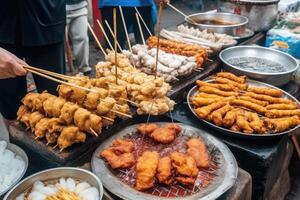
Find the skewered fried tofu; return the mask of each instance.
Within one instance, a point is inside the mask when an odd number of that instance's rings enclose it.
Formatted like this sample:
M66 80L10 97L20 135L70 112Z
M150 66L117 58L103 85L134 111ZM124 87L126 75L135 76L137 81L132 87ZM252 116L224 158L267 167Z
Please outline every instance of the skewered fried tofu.
M72 145L72 144L84 142L86 138L86 134L80 131L78 127L71 126L69 127L64 127L62 130L62 131L57 140L57 143L60 149L64 149Z

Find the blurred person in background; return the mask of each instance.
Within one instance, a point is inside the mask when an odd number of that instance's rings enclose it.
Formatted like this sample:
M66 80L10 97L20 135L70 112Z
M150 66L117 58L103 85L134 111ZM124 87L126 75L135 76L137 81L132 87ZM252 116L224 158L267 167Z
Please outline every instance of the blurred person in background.
M75 65L78 71L86 75L90 73L91 69L89 65L89 48L88 25L88 0L66 0L67 25L67 30L72 46L72 50L76 63Z
M0 47L2 48L0 51L2 62L0 62L0 90L0 112L6 120L6 125L11 120L15 120L17 110L21 103L21 99L27 94L26 71L22 66L27 64L32 66L59 73L64 73L65 63L64 41L65 37L66 13L66 4L65 0L11 0L2 0L0 8ZM33 75L38 92L47 90L51 93L56 93L57 83L39 76Z
M157 10L155 2L158 6L160 2L169 3L169 0L110 0L99 0L98 2L99 8L101 12L103 26L108 36L112 45L114 40L107 27L105 23L106 19L113 30L113 8L117 8L117 30L118 28L117 36L120 46L124 49L126 38L125 31L123 25L122 18L121 18L118 6L121 6L123 13L126 25L128 31L133 30L134 35L136 43L142 44L141 34L140 33L135 13L136 13L135 6L141 15L147 26L152 34L154 33L154 25L156 22L157 14ZM145 39L147 39L150 35L143 24L141 20L140 20L143 33Z

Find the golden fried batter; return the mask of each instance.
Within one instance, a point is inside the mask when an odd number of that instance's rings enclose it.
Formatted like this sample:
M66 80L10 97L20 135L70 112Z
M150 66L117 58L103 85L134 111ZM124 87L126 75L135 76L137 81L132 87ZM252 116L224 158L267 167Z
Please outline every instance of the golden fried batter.
M293 116L291 117L280 118L274 119L266 119L265 122L268 128L272 130L274 130L274 132L282 132L286 130L294 127L300 124L300 121L299 116Z
M223 84L211 83L199 80L197 80L196 83L199 87L206 86L208 86L216 88L223 91L237 91L240 90L236 87L232 85L227 84Z
M40 138L44 138L46 133L48 129L48 123L50 119L48 118L43 118L36 124L34 133L36 137Z
M70 124L74 123L74 113L75 113L78 108L79 110L79 106L75 104L70 102L66 102L62 108L61 111L61 115L59 117L61 120L67 124Z
M236 99L232 101L231 100L231 104L237 106L241 106L255 111L260 114L265 114L266 112L266 108L257 104L247 101L243 100Z
M266 117L273 118L277 118L284 117L293 116L295 115L300 116L300 109L292 110L279 110L271 109L273 110L268 110L266 113Z
M200 87L199 90L201 92L212 94L213 94L225 97L234 96L238 96L238 92L224 91L218 89L210 86L202 86L204 87Z
M224 119L223 117L222 123L225 127L229 127L233 126L236 121L237 116L239 113L238 109L233 109L231 110L225 114Z
M266 133L267 130L266 129L263 122L259 117L257 113L250 112L246 112L245 115L248 120L249 120L249 124L252 129L257 133L263 134Z
M37 97L38 99L39 94L37 93L27 93L25 97L22 99L22 103L30 110L33 110L34 108L34 101Z
M112 143L112 147L114 151L117 155L124 153L128 153L133 152L135 147L134 148L134 143L132 141L124 139L117 139Z
M227 72L220 72L215 76L219 77L226 78L235 82L243 84L246 82L246 76L237 76L231 73Z
M230 130L237 132L241 132L242 131L237 124L234 124L231 128L230 126Z
M216 102L220 100L218 99L211 99L200 97L193 97L192 96L191 101L194 106L202 107L200 106L206 106Z
M254 132L252 128L250 126L249 122L248 122L246 117L242 114L239 114L237 117L236 121L236 125L245 133L253 134L252 133Z
M271 104L265 107L269 110L275 109L276 110L292 110L297 109L297 105L293 104Z
M64 149L72 145L72 144L84 142L86 139L86 134L82 132L80 132L78 127L73 126L69 126L62 129L62 131L57 140L57 143L60 149Z
M194 158L188 155L186 155L182 153L176 152L174 152L170 155L173 162L172 164L173 166L176 170L178 174L182 176L195 177L198 175L199 170L198 170L196 162Z
M223 118L225 114L229 111L233 109L233 107L229 105L231 104L226 104L226 105L212 112L210 116L212 121L213 121L214 124L218 126L222 126L223 122Z
M236 82L229 79L220 77L216 77L215 80L216 82L222 84L226 84L231 85L240 89L243 90L247 89L248 85L247 87L247 84L241 83Z
M154 140L160 143L167 144L172 143L176 138L177 134L181 132L181 127L178 125L174 124L170 124L162 127L160 127L156 129L151 133L150 137Z
M154 123L151 123L147 124L142 124L137 128L138 132L144 135L150 135L154 130L158 128L158 126Z
M194 184L196 180L196 178L189 177L179 176L174 178L177 179L175 180L182 184L185 185L194 185Z
M212 112L215 110L216 110L222 107L227 103L223 101L218 101L220 102L213 103L207 106L202 107L198 108L195 109L196 114L201 118L204 119Z
M48 124L47 128L49 133L60 132L61 132L63 128L62 121L58 118L52 118L48 121Z
M284 98L280 98L268 96L269 95L258 94L251 92L247 92L243 95L248 96L249 96L256 99L264 101L268 101L271 104L291 104L295 105L295 101L294 103L292 100Z
M100 94L98 93L93 92L89 92L86 97L85 101L84 102L84 107L88 109L89 110L96 110L100 100Z
M258 100L248 96L239 96L238 99L247 101L260 105L265 107L266 106L270 103L266 101L264 101Z
M85 131L85 126L86 120L88 120L91 113L85 109L81 108L80 108L76 110L74 116L74 124L78 127L79 127L81 131Z
M173 180L173 175L172 170L173 172L172 162L171 158L169 156L165 156L165 157L160 158L158 163L157 174L156 176L159 182L164 184L169 185L173 183L174 179Z
M36 124L43 118L45 117L44 115L37 111L34 112L30 114L29 123L31 130L34 131L35 129Z
M187 152L187 154L194 158L195 162L196 160L197 167L202 168L206 168L206 170L209 166L209 155L205 144L204 141L199 138L193 138L189 140L186 143L188 147Z
M272 88L266 88L254 87L250 87L247 89L249 92L253 92L253 93L266 95L274 97L280 97L284 94L283 93L281 90Z
M155 175L157 170L159 159L159 153L155 151L145 151L138 159L136 165L136 174L137 172L136 184L135 186L137 190L145 190L150 188L153 187L153 186L155 182Z

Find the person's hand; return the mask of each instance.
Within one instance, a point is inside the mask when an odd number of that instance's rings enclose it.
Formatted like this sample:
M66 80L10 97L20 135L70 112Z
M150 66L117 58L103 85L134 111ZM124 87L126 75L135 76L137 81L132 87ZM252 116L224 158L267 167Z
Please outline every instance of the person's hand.
M0 48L0 79L13 78L17 76L22 76L26 75L27 71L23 68L24 67L22 66L27 64L22 60L18 58L18 57L2 48Z
M167 4L170 3L170 0L155 0L158 6L162 1L163 4Z

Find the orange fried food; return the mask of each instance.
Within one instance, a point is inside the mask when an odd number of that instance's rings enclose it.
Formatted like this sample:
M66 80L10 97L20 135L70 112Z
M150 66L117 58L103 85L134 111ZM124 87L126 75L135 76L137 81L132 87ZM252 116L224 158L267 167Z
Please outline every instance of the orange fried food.
M154 130L158 128L158 126L154 123L150 123L148 124L142 124L137 128L139 133L143 134L144 135L150 135Z
M37 97L38 99L39 94L37 93L29 93L22 99L22 103L30 110L33 110L34 108L34 101Z
M178 176L180 177L175 177L176 181L177 181L182 184L185 185L194 185L196 178L192 177L188 177Z
M299 116L300 116L300 109L292 110L279 110L271 109L273 110L268 110L266 113L266 117L273 118L287 117L296 115Z
M239 99L251 102L262 106L266 106L270 103L269 102L255 99L251 97L247 96L241 96L237 98Z
M295 105L295 102L289 99L285 98L280 98L274 97L267 95L261 94L257 94L253 92L247 92L243 95L247 96L252 97L252 98L260 100L269 102L271 104L291 104Z
M45 137L45 135L47 131L48 123L50 119L48 118L43 118L36 124L34 133L37 138L41 138Z
M105 158L113 169L126 168L131 167L134 163L135 162L135 158L133 154L134 149L134 145L132 141L128 140L117 139L112 143L111 147L108 148L101 152L100 155L101 157Z
M223 84L211 83L199 80L197 80L196 83L199 87L206 86L208 86L216 88L223 91L237 91L240 90L236 87L232 85L227 84Z
M241 132L241 130L237 124L234 124L231 128L230 126L230 130L237 132Z
M159 161L159 153L155 151L145 151L138 159L136 165L136 171L137 175L136 184L135 186L137 190L145 190L150 188L153 187L153 186L155 182L155 176L157 169Z
M213 103L207 106L202 107L198 108L195 109L196 114L201 118L204 119L212 112L215 110L216 110L222 107L227 103L223 101L219 101L214 103Z
M223 118L225 114L229 111L233 109L233 107L229 105L231 104L226 104L226 105L216 110L211 113L210 117L214 124L216 124L218 126L222 126L223 122Z
M245 115L248 120L249 120L249 124L252 129L257 133L263 134L266 133L267 130L266 129L263 122L259 117L257 113L250 112L246 112Z
M64 128L63 129L57 140L57 143L60 149L64 149L72 145L72 144L84 142L86 138L86 134L80 131L78 127L73 126L69 126Z
M227 91L223 91L219 89L209 86L203 86L199 88L199 91L202 92L206 93L213 94L225 97L234 96L238 96L239 93L237 92Z
M36 130L35 129L36 124L43 118L44 118L44 115L37 111L32 113L31 112L29 119L29 124L32 131Z
M220 72L215 76L219 77L226 78L233 81L238 83L242 83L242 84L246 82L246 76L237 76L231 73L227 72Z
M156 129L151 133L150 137L154 140L160 143L167 144L171 143L176 139L177 133L178 135L181 131L181 127L179 125L175 124L169 124L164 126Z
M236 99L232 101L231 102L232 105L240 106L253 110L258 113L261 114L265 114L266 112L266 108L257 104L247 101L243 100Z
M281 90L272 88L266 88L254 87L250 87L247 89L249 92L253 92L257 94L261 94L270 96L275 97L280 97L284 94L283 93Z
M273 109L278 110L292 110L297 109L297 105L293 104L271 104L265 107L269 110Z
M122 169L130 167L134 164L135 160L133 153L125 153L118 155L114 152L114 148L111 147L102 151L100 155L107 160L110 166L114 169Z
M191 101L194 106L206 106L216 102L220 100L216 99L210 99L202 97L193 97L192 96Z
M79 108L79 106L75 104L70 102L66 102L63 106L61 110L61 115L59 117L61 120L67 124L72 124L74 121L74 114Z
M188 155L182 153L176 152L174 152L170 155L173 162L172 163L173 166L176 170L177 174L179 174L179 176L196 177L199 171L197 167L197 166L196 162L194 158Z
M209 156L205 143L201 139L197 138L193 138L189 140L186 143L188 147L187 152L187 154L194 158L195 162L196 160L197 167L204 168L208 168L209 166Z
M216 82L222 84L226 84L233 85L233 86L238 88L242 90L248 89L246 88L248 87L247 84L243 83L239 83L231 80L227 78L220 77L216 77L215 80Z
M170 157L169 156L165 156L165 157L160 158L158 163L157 174L156 176L159 182L164 184L169 185L174 181L172 172L173 168L172 165L172 161Z
M266 119L265 122L268 128L274 130L276 132L282 132L286 130L294 127L300 124L300 120L298 116L294 116L290 117L281 118L273 119Z
M237 117L236 122L236 124L239 128L240 130L241 128L242 132L251 134L255 131L250 127L249 121L248 123L247 119L243 114L239 114Z
M196 96L195 94L195 97L199 97L213 99L217 99L222 98L224 97L219 95L213 94L211 94L203 92L199 92Z
M233 126L236 121L237 116L239 112L238 109L233 109L231 110L225 114L224 119L223 117L222 123L225 127L229 127Z

